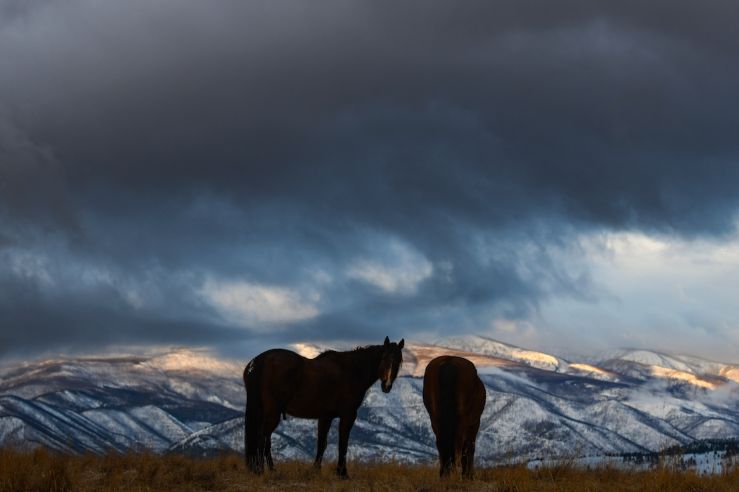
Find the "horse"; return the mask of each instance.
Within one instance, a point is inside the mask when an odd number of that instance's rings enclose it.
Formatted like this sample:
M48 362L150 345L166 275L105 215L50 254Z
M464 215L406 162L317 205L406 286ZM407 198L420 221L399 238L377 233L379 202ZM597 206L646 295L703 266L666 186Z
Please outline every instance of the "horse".
M451 356L441 356L432 360L426 367L423 384L423 400L430 417L440 461L440 476L445 477L455 470L457 459L460 458L463 477L472 479L476 438L486 400L486 391L473 363L461 357Z
M255 474L263 474L265 461L270 470L275 469L271 454L271 435L277 426L281 415L318 420L317 453L313 464L316 471L320 469L330 427L333 420L339 418L339 454L336 472L341 478L347 478L346 458L349 435L357 415L357 411L370 387L379 379L383 393L390 392L402 361L403 338L397 343L391 343L387 336L382 345L359 347L351 351L339 352L330 350L310 359L288 350L274 349L259 354L246 365L243 376L247 396L245 416L245 458L248 469Z

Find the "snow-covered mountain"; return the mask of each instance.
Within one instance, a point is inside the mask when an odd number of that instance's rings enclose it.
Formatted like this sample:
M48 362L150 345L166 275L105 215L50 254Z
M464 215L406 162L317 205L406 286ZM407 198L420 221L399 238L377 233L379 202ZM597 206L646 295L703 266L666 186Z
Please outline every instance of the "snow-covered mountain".
M654 451L699 440L739 437L739 366L641 350L616 351L578 362L480 337L467 336L426 343L406 343L404 368L391 393L384 394L373 386L362 406L349 444L352 459L392 459L415 462L435 461L434 439L421 397L423 369L432 358L442 354L462 355L475 363L487 389L487 401L477 445L479 461L489 463L507 461ZM74 452L149 448L159 452L173 450L203 455L229 449L242 452L244 391L241 378L244 361L226 361L201 350L177 349L148 355L45 360L0 368L0 445L32 446L41 445ZM290 418L281 423L273 438L273 453L279 458L311 459L315 450L315 422ZM326 347L300 343L292 348L307 356L314 356ZM336 456L336 427L334 423L327 452L328 459Z
M119 450L140 447L163 451L197 431L221 421L237 417L243 413L244 391L238 376L242 369L240 364L218 360L203 353L189 350L179 350L148 356L129 356L48 360L4 367L0 372L0 444L29 445L43 444L52 448L64 450L101 452L110 449Z

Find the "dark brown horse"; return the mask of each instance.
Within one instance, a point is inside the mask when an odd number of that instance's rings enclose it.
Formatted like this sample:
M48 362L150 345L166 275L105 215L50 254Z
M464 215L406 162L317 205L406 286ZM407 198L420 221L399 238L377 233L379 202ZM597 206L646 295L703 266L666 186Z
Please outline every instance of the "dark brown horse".
M432 360L426 368L424 376L423 396L424 404L429 414L435 436L440 462L440 473L442 477L452 472L456 466L457 458L461 461L463 477L471 478L473 473L474 458L476 438L486 400L486 391L473 363L464 358L452 356L441 356Z
M349 435L358 411L368 389L380 378L382 390L386 393L390 391L402 361L403 340L392 344L386 336L383 345L362 347L346 352L327 351L310 360L290 350L276 349L265 351L248 363L243 374L247 397L245 419L245 455L248 468L258 474L263 472L265 461L270 469L274 467L271 455L271 435L278 425L280 417L285 415L318 420L317 450L314 466L319 470L327 443L327 435L333 419L339 418L339 457L336 471L339 476L347 477L346 456Z

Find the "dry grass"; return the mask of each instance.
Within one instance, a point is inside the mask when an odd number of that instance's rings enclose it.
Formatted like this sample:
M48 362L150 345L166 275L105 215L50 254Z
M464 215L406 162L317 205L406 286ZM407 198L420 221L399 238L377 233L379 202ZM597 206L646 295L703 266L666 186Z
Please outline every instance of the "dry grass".
M316 491L321 490L344 491L439 491L472 490L523 492L528 491L718 491L739 491L739 470L720 475L702 477L690 472L682 472L663 468L647 472L629 472L608 468L585 470L561 466L532 471L520 466L477 469L474 482L456 478L439 480L436 467L393 464L372 464L350 463L351 480L341 480L333 476L332 467L327 463L321 473L314 472L309 463L297 462L279 463L276 471L257 478L247 473L239 456L233 454L204 459L174 455L160 456L148 453L98 456L66 456L40 449L29 453L0 449L0 492L47 491L105 491L122 490L145 491L198 491L203 490L226 491Z

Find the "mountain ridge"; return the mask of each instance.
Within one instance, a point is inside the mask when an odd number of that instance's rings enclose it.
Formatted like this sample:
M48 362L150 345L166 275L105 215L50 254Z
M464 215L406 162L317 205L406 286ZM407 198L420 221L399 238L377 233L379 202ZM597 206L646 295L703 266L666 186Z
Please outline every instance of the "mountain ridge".
M434 440L421 398L423 369L430 359L445 352L464 356L475 362L487 391L487 403L478 438L478 458L483 464L557 457L579 450L583 455L653 452L706 439L739 437L739 387L732 375L739 374L739 366L696 358L650 351L612 351L604 357L572 360L478 336L469 336L423 342L406 342L404 366L392 392L386 395L371 387L360 410L350 443L350 456L354 459L393 459L405 462L429 462L436 459ZM241 376L243 363L218 357L205 351L182 348L134 356L59 358L0 367L0 445L31 447L42 445L68 452L100 452L147 448L157 452L175 451L201 455L243 450L243 412L245 396ZM311 459L315 444L315 421L287 418L274 434L273 451L277 458ZM297 344L291 348L312 357L330 347L313 344ZM329 437L331 445L336 442L336 423ZM328 446L327 459L334 457L335 445Z

